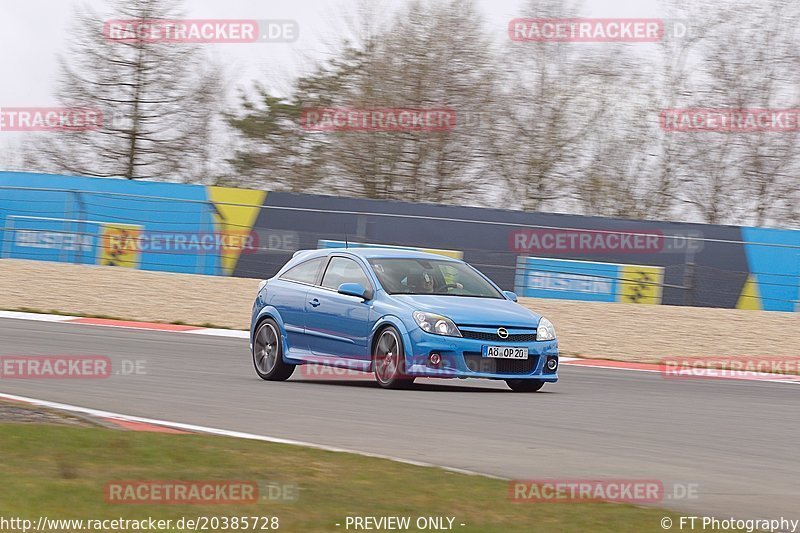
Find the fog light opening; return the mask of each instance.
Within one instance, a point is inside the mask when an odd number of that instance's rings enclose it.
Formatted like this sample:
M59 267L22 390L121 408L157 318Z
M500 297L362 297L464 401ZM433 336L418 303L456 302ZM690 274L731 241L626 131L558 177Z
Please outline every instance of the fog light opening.
M433 352L435 353L431 353L429 357L429 361L432 366L438 366L441 362L441 355L438 353Z
M553 358L548 358L546 362L546 368L550 371L555 371L558 365L558 363L557 359Z

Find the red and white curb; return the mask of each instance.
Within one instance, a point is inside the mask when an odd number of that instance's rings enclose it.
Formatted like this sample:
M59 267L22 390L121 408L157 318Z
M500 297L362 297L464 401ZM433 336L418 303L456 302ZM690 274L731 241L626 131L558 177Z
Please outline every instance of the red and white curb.
M28 320L131 329L235 338L249 339L249 331L182 325L83 317L44 314L10 311L0 311L0 318ZM600 359L591 359L568 357L560 357L560 365L604 369L657 373L664 374L664 368L661 364L629 362ZM722 375L710 377L702 376L665 376L665 378L679 380L722 379L781 383L800 384L800 376L782 374L749 372L739 375Z
M682 371L671 370L667 372L664 365L655 363L643 363L596 359L591 359L564 357L560 357L560 364L564 365L603 369L634 371L664 374L665 379L681 381L689 380L691 381L712 379L717 380L737 380L781 383L800 384L800 376L783 374L759 372L752 372L732 373L727 375L715 373L713 369L705 371L701 368L695 369L696 375L689 375L677 373Z
M0 318L66 323L143 330L195 334L213 336L249 339L249 332L245 331L217 328L210 328L177 324L156 323L148 322L117 320L111 319L55 315L10 311L0 311Z

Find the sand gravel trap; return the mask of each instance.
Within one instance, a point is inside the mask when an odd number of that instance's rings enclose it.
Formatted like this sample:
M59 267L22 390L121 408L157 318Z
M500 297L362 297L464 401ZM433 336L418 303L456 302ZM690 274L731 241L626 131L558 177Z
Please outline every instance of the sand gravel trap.
M698 356L783 356L800 357L800 313L787 313L645 305L594 303L531 299L523 299L522 303L550 318L557 327L562 355L656 362L665 357ZM248 329L250 311L259 280L143 271L108 267L86 266L5 259L0 261L0 308L11 310L31 310L81 315L94 315L143 321L172 322L243 329Z
M83 415L78 416L65 412L39 407L18 402L0 400L0 424L13 423L53 424L62 425L90 427L105 427L105 424Z

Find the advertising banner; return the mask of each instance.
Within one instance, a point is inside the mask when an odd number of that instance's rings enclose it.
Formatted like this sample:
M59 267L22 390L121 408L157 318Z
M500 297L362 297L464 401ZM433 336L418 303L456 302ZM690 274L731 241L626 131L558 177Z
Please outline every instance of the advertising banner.
M517 261L515 281L515 290L519 296L527 297L607 302L618 302L644 304L660 304L662 299L663 277L663 267L644 266L585 261L556 259L520 256Z

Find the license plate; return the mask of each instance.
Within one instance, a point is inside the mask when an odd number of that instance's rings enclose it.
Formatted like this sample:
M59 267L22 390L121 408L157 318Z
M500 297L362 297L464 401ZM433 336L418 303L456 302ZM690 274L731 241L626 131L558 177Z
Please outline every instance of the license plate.
M524 360L528 359L528 348L524 347L492 346L482 346L482 357L508 359L517 359Z

